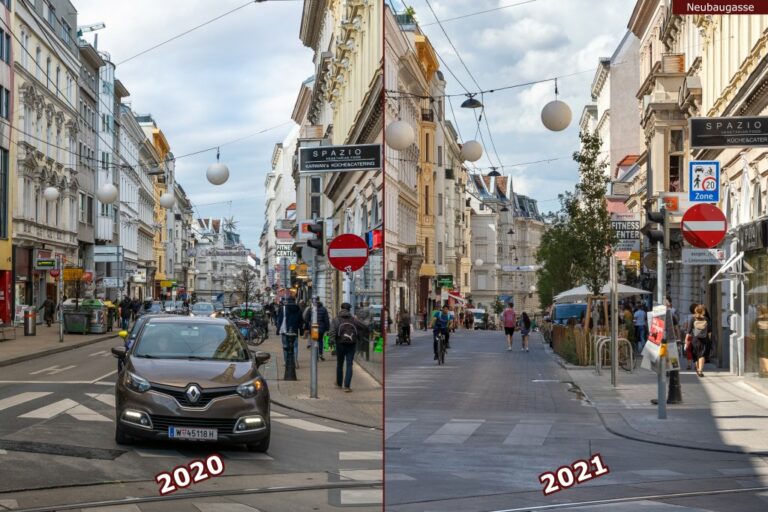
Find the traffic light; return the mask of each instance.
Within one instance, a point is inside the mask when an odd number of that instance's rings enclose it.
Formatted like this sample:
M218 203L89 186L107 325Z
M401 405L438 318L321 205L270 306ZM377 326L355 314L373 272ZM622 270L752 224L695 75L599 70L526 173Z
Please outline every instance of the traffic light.
M658 212L651 211L647 206L646 211L646 216L647 222L640 231L646 236L651 244L663 243L665 249L669 249L669 224L666 217L666 210L663 208ZM652 226L654 223L659 225L657 229Z
M307 225L307 230L312 233L315 234L315 238L307 241L307 245L315 250L317 256L324 256L325 252L324 229L324 225L322 221L318 221Z

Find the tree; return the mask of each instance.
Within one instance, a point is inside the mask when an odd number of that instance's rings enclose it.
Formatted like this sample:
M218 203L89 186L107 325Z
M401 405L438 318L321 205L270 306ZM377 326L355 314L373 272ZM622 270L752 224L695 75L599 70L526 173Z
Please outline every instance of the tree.
M255 272L249 268L244 268L237 276L235 279L235 287L245 305L246 313L248 310L248 305L254 303L259 292L257 278Z
M574 272L579 281L585 284L594 295L599 295L603 286L608 280L610 250L617 240L611 224L611 219L607 209L606 192L609 178L606 172L607 163L601 156L602 141L597 133L581 132L580 136L582 147L581 151L574 153L573 158L579 165L580 182L575 186L576 192L566 203L566 208L576 240L576 253L578 265L574 267Z

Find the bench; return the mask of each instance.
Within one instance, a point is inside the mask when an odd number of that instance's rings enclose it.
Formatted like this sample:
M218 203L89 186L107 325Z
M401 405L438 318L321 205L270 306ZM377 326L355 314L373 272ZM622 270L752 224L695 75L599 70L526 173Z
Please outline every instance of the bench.
M16 339L16 326L12 324L0 324L0 341L3 341L11 339Z

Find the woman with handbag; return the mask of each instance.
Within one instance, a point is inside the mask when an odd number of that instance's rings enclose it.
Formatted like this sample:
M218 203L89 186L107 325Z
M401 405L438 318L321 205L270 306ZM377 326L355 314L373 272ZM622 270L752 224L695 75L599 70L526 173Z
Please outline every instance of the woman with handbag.
M695 316L695 311L698 304L692 303L689 309L689 314L685 321L683 326L683 330L686 334L684 349L685 356L688 362L687 369L690 370L692 369L693 361L693 351L692 347L691 338L687 334L690 330L693 320Z
M521 319L521 326L522 345L525 352L529 352L528 343L529 339L529 335L531 328L531 321L527 313L523 311Z
M692 348L693 356L696 362L696 372L699 377L704 377L703 370L707 355L710 349L710 324L705 315L705 308L700 304L695 307L694 315L689 325L686 340L686 344L690 342Z

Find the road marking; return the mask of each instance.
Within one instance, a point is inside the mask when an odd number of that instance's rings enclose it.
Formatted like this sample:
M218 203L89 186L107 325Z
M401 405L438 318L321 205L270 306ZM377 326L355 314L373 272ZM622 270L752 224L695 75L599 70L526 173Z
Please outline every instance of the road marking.
M54 375L62 372L76 367L76 365L71 365L60 369L58 365L55 365L33 372L28 373L31 375L36 375L42 373L46 373L49 375Z
M21 404L52 394L52 392L25 392L14 396L0 400L0 411Z
M102 507L91 508L87 509L91 512L141 512L141 509L137 506L132 504L130 505L122 505Z
M222 451L218 453L220 453L229 459L236 460L250 460L273 461L274 458L264 453L235 452Z
M543 445L552 427L552 422L548 423L520 423L514 427L512 431L507 437L503 443L505 445L518 445L539 446Z
M110 352L105 350L101 350L101 351L96 352L89 355L88 357L98 356L100 355L109 354Z
M4 455L7 454L7 451L3 449L0 449L0 455Z
M353 490L341 490L340 497L340 501L341 505L355 505L378 504L382 503L383 494L383 490L359 490L355 489Z
M111 422L112 420L83 405L77 405L77 406L65 412L69 415L81 421L90 421Z
M307 431L316 432L346 433L345 431L300 419L280 418L275 418L273 421L297 428Z
M27 413L20 416L22 418L28 418L49 419L78 405L78 403L70 399L65 399Z
M383 470L379 469L370 470L366 469L362 469L360 470L339 470L339 475L343 478L358 481L381 481L383 477Z
M244 504L234 503L203 503L193 505L201 512L260 512L260 510Z
M112 375L117 373L117 370L114 370L108 373L89 382L89 384L93 384L98 382L99 381Z
M411 422L401 421L385 421L385 439L388 439L403 430L412 423Z
M154 450L134 449L135 453L141 457L150 458L156 458L179 457L183 456L178 451L172 450L162 450L158 449Z
M339 453L339 460L343 461L360 460L373 460L377 461L382 460L382 451L344 451Z
M0 500L0 507L4 507L4 508L9 510L13 510L18 508L18 503L16 500L10 499L2 499L4 500Z
M386 479L388 482L393 481L415 481L416 479L406 474L400 473L391 473L387 472Z
M425 440L426 443L434 443L463 444L484 422L484 420L452 420L445 424L439 429Z
M92 398L102 402L113 407L115 406L115 398L114 394L110 393L104 393L100 394L92 393L86 393L86 395Z
M278 418L283 418L287 417L286 415L278 412L271 411L270 414L271 417Z

